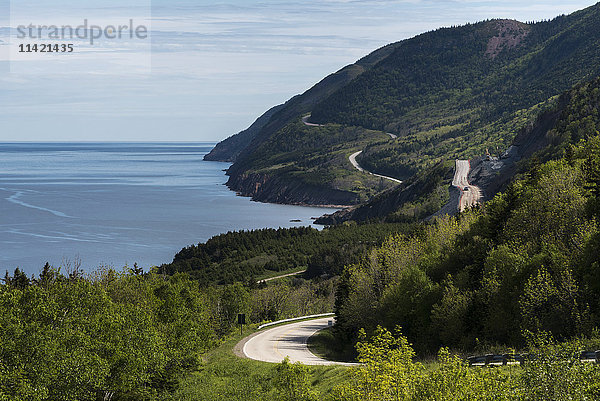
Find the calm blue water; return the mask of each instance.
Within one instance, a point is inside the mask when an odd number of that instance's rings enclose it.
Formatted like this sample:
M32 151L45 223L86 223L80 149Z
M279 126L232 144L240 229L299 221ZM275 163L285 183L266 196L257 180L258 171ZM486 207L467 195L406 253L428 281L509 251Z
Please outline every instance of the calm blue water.
M227 178L223 172L230 164L201 161L214 144L200 143L90 143L69 144L59 143L0 143L0 272L20 267L30 275L38 273L46 260L57 267L67 261L81 260L83 270L90 271L101 265L109 265L119 269L126 264L131 265L136 262L147 270L151 266L169 262L182 247L204 241L214 235L232 230L310 225L313 218L332 211L328 209L256 203L238 196L223 185ZM292 223L291 219L299 219L302 223Z

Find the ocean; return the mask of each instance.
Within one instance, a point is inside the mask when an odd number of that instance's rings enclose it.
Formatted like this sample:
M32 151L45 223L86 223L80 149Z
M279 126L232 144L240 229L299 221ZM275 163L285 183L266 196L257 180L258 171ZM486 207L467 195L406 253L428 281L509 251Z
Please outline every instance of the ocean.
M0 143L0 272L11 271L18 267L29 275L38 274L46 261L57 268L80 263L83 270L89 272L101 266L109 266L119 270L126 265L131 266L135 263L147 270L151 267L172 261L174 255L185 246L205 241L215 235L229 231L311 225L312 219L335 209L257 203L236 195L225 186L228 163L202 161L203 156L213 147L214 143Z

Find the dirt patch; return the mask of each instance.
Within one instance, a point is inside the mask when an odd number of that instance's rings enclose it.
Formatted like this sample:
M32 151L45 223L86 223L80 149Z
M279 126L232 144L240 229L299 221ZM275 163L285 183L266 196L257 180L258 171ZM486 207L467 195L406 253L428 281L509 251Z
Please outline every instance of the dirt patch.
M529 25L513 20L499 20L495 22L495 29L498 31L496 36L491 38L488 43L485 55L494 60L503 50L517 47L527 36L529 32Z

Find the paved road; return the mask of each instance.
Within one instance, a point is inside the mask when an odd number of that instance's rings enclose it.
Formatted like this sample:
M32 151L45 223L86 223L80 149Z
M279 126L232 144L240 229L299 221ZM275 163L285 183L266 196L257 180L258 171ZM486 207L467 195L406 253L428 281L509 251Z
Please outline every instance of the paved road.
M468 181L468 176L470 169L470 164L469 160L456 160L456 165L455 174L452 185L458 188L461 192L458 208L461 212L467 208L477 205L481 199L481 190L477 186L471 185Z
M302 270L302 271L295 272L282 275L274 277L258 280L258 283L266 282L283 278L298 275L306 272L306 270Z
M367 173L371 175L379 177L396 182L397 183L402 183L402 181L394 178L377 174L371 172L364 169L360 166L356 160L356 157L362 153L362 151L359 151L349 156L349 160L354 167L360 171L363 172Z
M309 123L308 120L311 116L311 114L308 114L302 118L302 122L307 126L316 127L318 127L323 126L319 124Z
M280 363L287 355L291 362L300 362L307 365L346 365L350 366L354 364L334 362L317 357L308 350L307 343L308 338L317 332L328 327L328 322L333 320L332 316L314 320L306 321L280 326L265 330L246 339L242 349L244 355L251 359L267 362Z
M349 159L352 165L357 169L362 172L382 178L393 181L397 183L402 183L402 181L394 178L373 173L364 169L360 166L356 160L357 156L362 153L362 150L351 155ZM308 120L311 116L311 114L302 117L302 121L306 126L317 127L323 126L319 124L309 123ZM393 139L397 139L397 136L391 133L386 133Z

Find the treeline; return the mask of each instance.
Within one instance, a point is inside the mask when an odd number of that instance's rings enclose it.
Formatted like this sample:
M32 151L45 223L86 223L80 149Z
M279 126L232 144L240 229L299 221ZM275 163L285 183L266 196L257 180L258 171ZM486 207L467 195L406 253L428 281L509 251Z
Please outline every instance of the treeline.
M182 249L175 257L172 263L161 266L159 272L169 274L185 271L202 285L233 283L237 281L250 284L254 283L257 277L269 272L277 272L300 268L307 268L306 277L326 275L332 276L340 274L343 266L358 262L368 249L381 244L388 237L394 233L410 230L410 224L358 224L353 223L326 228L321 231L308 227L282 229L266 229L228 233L216 236L203 243Z
M102 270L86 275L76 269L65 275L47 264L39 276L31 279L17 269L13 275L6 275L4 284L0 285L0 400L61 400L84 401L159 400L168 398L179 386L180 380L201 367L204 353L213 348L236 327L237 313L246 313L249 323L332 311L336 280L325 280L315 283L297 279L280 282L252 290L238 283L220 287L202 288L186 274L167 276L155 272L145 273L135 267L118 273L113 270Z
M340 337L354 338L362 327L371 333L379 324L390 329L400 324L408 338L420 353L436 352L440 346L469 350L497 345L519 347L524 345L523 332L547 331L561 340L589 333L600 325L600 227L600 140L597 113L597 89L589 86L578 91L584 112L564 114L566 121L558 125L553 135L572 138L578 145L564 146L564 157L540 165L533 162L528 173L479 210L473 210L456 217L440 219L417 234L394 236L362 262L345 270L339 287L336 307ZM597 117L578 119L590 113Z

